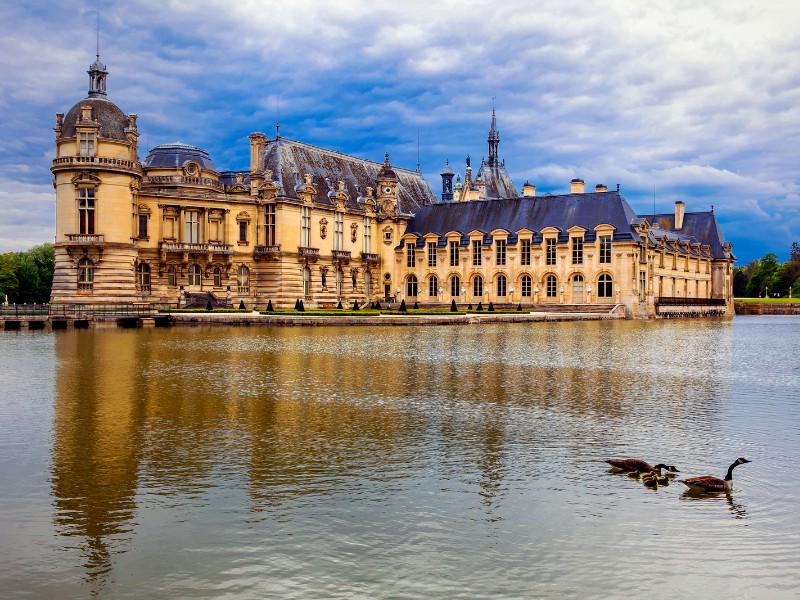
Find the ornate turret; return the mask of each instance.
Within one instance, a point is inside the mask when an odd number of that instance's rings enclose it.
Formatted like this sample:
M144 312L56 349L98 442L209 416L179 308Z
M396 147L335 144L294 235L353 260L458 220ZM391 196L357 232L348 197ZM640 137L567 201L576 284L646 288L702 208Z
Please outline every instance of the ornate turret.
M93 98L106 97L106 78L108 74L105 65L100 62L98 53L95 61L87 72L90 76L90 84L88 97Z
M498 148L500 140L496 125L495 109L493 107L491 123L488 139L489 154L488 163L489 166L498 166Z
M449 159L440 173L442 180L442 193L441 197L443 202L452 202L454 197L453 192L453 180L455 173L451 166L449 164Z
M398 177L390 165L389 160L388 151L385 155L384 162L376 177L377 191L377 202L381 215L393 217L396 213L397 205L397 191Z

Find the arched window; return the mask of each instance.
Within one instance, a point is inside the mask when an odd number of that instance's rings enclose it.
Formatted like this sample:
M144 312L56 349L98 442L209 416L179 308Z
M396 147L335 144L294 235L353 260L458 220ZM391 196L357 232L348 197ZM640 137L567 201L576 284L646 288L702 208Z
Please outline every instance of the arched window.
M168 285L173 287L177 285L177 276L175 267L170 266L167 271Z
M475 276L473 280L473 297L480 298L483 294L483 280L481 276Z
M531 277L527 275L524 275L521 280L521 293L522 297L531 297Z
M496 282L496 287L497 291L496 293L498 297L506 297L507 280L504 275L498 275Z
M87 257L80 260L78 264L78 292L92 292L94 275L94 265L92 260Z
M215 267L213 272L214 280L214 286L217 287L221 287L222 283L221 278L221 270L219 267Z
M407 291L406 295L409 297L416 297L418 294L418 281L416 275L410 275L407 280Z
M142 291L149 291L151 282L151 273L149 264L142 262L137 265L137 282L139 286Z
M453 298L459 297L461 290L460 291L461 285L460 278L457 274L451 277L450 284L450 293Z
M438 296L438 278L433 274L429 279L429 287L428 294L431 298Z
M306 266L303 270L303 290L304 296L310 296L311 292L311 272L310 268Z
M605 298L611 298L613 295L613 281L611 275L607 274L602 274L598 279L598 287L597 289L598 297Z
M553 298L557 297L557 280L556 276L552 275L548 275L546 279L546 296L549 298Z
M188 285L193 286L201 286L201 270L200 265L194 264L189 267L188 281Z
M249 293L249 271L248 267L242 265L237 268L237 285L239 293Z

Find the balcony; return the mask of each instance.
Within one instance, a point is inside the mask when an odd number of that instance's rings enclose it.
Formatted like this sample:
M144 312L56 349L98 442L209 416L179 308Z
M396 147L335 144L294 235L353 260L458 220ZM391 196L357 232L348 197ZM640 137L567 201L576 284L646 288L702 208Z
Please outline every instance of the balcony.
M281 251L281 245L262 245L254 247L254 256L256 259L260 258L264 258L268 260L276 260L280 257Z
M332 250L332 255L333 259L340 262L340 263L349 264L351 260L351 251Z
M106 169L121 170L135 174L141 174L142 170L141 163L137 161L105 157L93 156L68 156L54 159L52 165L51 170L54 174L59 171L77 169L75 168L94 170L108 170Z
M372 253L367 253L361 252L361 259L362 263L375 266L379 264L379 255Z
M160 242L160 248L162 252L177 252L193 254L232 254L234 253L232 244L208 243L169 242Z
M65 245L76 246L98 246L104 244L104 234L66 234L66 238Z
M298 252L299 256L305 258L311 262L315 262L319 260L319 248L303 247L298 247Z
M142 184L146 186L172 187L185 186L194 186L209 187L220 192L224 190L224 184L214 179L203 177L169 176L150 176L142 178Z

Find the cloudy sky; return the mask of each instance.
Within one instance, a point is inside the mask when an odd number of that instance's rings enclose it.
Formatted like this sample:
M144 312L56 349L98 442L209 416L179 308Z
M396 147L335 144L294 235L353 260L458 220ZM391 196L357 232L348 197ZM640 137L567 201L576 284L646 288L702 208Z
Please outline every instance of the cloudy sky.
M800 241L800 35L800 2L785 0L666 0L658 3L635 0L454 0L393 2L342 0L102 0L100 10L100 54L109 71L108 95L124 112L139 114L141 159L156 144L180 141L207 149L220 171L248 168L250 132L260 131L274 137L277 113L283 136L379 161L387 150L394 165L415 169L419 157L423 174L437 194L441 191L439 172L447 159L462 173L467 153L477 162L484 155L494 96L501 139L500 154L518 188L528 179L540 193L565 193L573 177L583 178L589 190L598 182L620 189L637 213L670 212L676 200L685 200L688 212L714 210L742 265L770 251L786 261L792 241ZM97 0L37 1L0 3L0 252L20 250L54 238L54 197L49 169L54 151L54 113L65 112L88 93L88 66L95 59Z

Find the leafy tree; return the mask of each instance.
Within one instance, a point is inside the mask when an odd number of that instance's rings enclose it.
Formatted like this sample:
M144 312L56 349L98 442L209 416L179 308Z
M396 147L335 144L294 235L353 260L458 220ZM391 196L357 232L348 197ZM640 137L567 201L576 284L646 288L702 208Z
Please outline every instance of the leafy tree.
M746 289L749 279L746 267L742 266L734 267L733 276L733 291L734 297L740 298L746 296Z
M750 279L746 287L746 295L749 297L759 297L765 293L765 288L769 286L769 281L771 277L780 264L776 254L772 253L768 253L759 260L755 272Z
M800 245L796 241L792 243L790 252L790 256L789 258L790 262L796 262L800 263Z
M0 292L3 296L3 300L7 295L10 299L9 302L17 302L19 285L18 276L18 259L16 253L8 253L0 255Z

